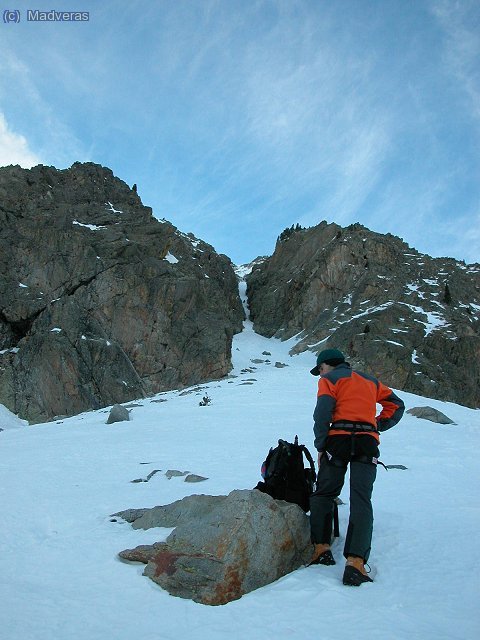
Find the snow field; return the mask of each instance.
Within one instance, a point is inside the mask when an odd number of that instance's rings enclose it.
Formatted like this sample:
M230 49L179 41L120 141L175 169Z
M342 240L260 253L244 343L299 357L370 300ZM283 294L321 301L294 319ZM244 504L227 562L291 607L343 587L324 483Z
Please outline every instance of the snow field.
M374 492L375 525L371 561L375 582L355 590L341 585L343 537L333 545L337 566L304 568L223 607L210 607L173 597L142 575L143 566L123 563L116 556L120 550L165 539L170 529L134 530L125 521L111 522L110 514L120 510L166 504L193 493L225 494L236 488L252 488L260 478L260 466L270 446L280 437L292 440L295 435L313 451L312 417L318 381L308 373L314 362L313 354L287 355L291 343L258 337L246 321L244 332L233 339L234 377L201 385L193 393L171 392L138 402L143 406L131 408L131 421L106 425L108 410L86 413L55 423L26 427L2 410L2 424L12 426L1 433L0 492L3 514L0 541L0 626L3 640L120 640L221 639L258 640L266 638L342 639L474 640L480 636L478 531L480 526L478 449L480 438L480 412L398 391L408 407L428 404L446 413L458 425L437 425L406 414L398 426L382 435L381 458L386 464L404 464L408 470L378 468ZM186 483L183 477L167 479L164 474L168 469L187 470L210 478L199 485ZM340 507L341 536L345 535L349 511L347 504ZM147 482L131 483L157 469L162 469ZM213 400L209 406L198 406L205 392ZM348 503L348 477L341 498ZM276 369L276 360L290 366ZM252 358L271 361L254 364Z

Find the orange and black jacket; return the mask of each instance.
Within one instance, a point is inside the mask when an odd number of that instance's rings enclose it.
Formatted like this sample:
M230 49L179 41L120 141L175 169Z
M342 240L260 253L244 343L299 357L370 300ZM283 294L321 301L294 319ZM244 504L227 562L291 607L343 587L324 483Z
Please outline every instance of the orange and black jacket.
M319 379L317 402L314 414L314 446L319 451L323 451L327 437L337 435L351 435L351 426L355 424L355 430L357 434L367 433L379 441L378 433L393 427L401 418L405 409L403 401L389 388L372 376L361 372L352 370L348 363L341 363L331 371ZM382 406L380 416L376 416L376 403ZM365 432L360 428L365 425Z

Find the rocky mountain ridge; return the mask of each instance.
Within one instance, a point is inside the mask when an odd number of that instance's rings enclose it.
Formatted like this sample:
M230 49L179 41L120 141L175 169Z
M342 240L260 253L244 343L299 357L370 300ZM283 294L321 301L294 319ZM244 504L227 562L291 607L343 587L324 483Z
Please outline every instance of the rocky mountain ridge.
M233 334L241 330L244 314L238 293L237 280L229 258L217 254L212 247L191 235L179 232L171 223L155 219L136 193L108 169L92 163L76 163L64 171L40 165L28 171L17 166L0 168L0 403L29 421L45 421L57 415L69 415L226 375L231 367L231 342Z
M345 351L352 365L370 371L395 388L473 407L480 407L480 264L469 265L450 258L432 258L411 248L398 237L373 233L358 223L345 228L324 222L310 229L291 229L278 240L273 255L256 264L247 278L249 306L255 330L262 335L286 339L296 336L298 340L292 354L308 350L317 353L323 348L336 347Z
M232 263L206 243L154 217L135 191L105 168L92 163L75 163L70 169L4 167L0 172L0 402L23 418L38 422L224 377L231 370L231 336L242 330L243 308ZM291 227L280 235L273 255L253 261L247 280L249 308L256 332L269 337L298 338L292 354L335 346L345 351L351 364L376 374L393 387L474 407L480 406L480 264L470 265L448 258L432 258L416 251L395 236L374 233L358 224L345 228L324 222L312 228ZM249 270L241 266L236 270L241 278Z

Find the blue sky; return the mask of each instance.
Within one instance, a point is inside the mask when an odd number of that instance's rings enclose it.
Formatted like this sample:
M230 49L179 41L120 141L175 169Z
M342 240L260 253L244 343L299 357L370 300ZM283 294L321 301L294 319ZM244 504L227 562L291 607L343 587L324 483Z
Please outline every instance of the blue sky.
M0 165L20 164L26 168L39 163L65 168L78 160L102 163L131 186L134 182L144 203L185 232L192 232L239 264L273 252L277 235L292 223L310 227L324 220L344 226L357 221L376 231L398 235L419 250L434 256L451 256L471 262L480 261L480 2L473 0L117 0L36 3L9 0L3 9L22 11L20 24L0 22ZM27 9L89 11L88 23L36 23L26 21Z

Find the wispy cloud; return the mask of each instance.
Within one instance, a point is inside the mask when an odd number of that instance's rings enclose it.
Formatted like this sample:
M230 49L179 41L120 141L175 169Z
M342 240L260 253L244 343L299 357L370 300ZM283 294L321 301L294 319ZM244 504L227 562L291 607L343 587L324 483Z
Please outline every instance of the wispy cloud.
M40 163L40 159L36 154L32 152L25 137L19 134L14 132L9 128L3 113L0 112L0 166L14 165L18 164L24 168L30 168Z
M437 232L438 240L438 247L436 255L447 256L454 256L464 260L468 263L480 263L480 202L477 207L466 213L460 217L453 219L441 221Z
M247 135L258 144L250 150L254 155L265 158L272 177L276 176L277 199L288 195L293 205L295 193L309 194L316 202L310 213L303 211L302 222L316 223L322 211L342 223L350 221L376 184L386 157L391 150L392 122L395 118L391 105L380 105L378 98L380 91L369 54L358 50L352 41L337 42L328 22L321 23L316 16L301 14L295 17L292 12L270 30L267 41L251 44L245 65Z
M438 21L445 35L444 59L446 67L456 79L470 101L470 106L480 127L480 76L479 71L480 49L480 8L477 0L434 0L431 4L431 11Z
M21 124L23 137L28 140L29 151L38 163L39 157L48 164L54 164L60 168L68 166L75 161L87 159L83 145L67 122L70 118L70 114L63 113L54 108L52 101L54 97L41 90L44 83L43 75L38 73L37 67L30 66L4 42L0 45L0 103L3 107L4 119L8 110L9 115L8 121L14 113L16 122Z

